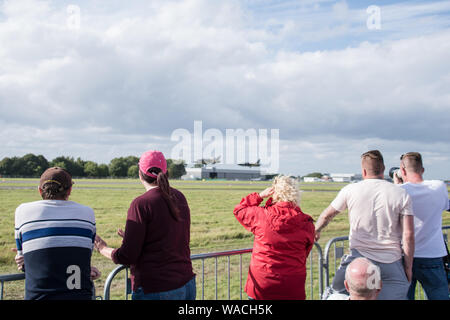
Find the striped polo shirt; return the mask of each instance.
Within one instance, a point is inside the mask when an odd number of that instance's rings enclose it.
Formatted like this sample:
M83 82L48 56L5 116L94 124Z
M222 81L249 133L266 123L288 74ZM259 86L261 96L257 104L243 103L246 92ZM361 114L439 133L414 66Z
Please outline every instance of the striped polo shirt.
M96 231L94 212L91 208L72 201L58 200L42 200L23 204L16 208L15 217L15 237L18 253L24 256L25 276L25 299L29 300L44 299L91 299L93 295L93 284L90 278L90 268L92 252Z

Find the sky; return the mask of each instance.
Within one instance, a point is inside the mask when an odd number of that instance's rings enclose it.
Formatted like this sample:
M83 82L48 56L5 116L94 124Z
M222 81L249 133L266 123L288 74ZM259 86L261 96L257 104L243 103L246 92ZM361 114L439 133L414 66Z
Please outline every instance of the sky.
M411 150L423 153L426 179L450 179L450 1L222 0L154 0L96 0L74 1L0 0L0 159L29 153L42 154L49 160L62 155L105 163L116 157L141 154L148 149L162 150L169 158L178 142L170 138L178 128L194 133L194 121L201 121L203 130L213 129L224 134L227 129L279 130L279 148L275 155L279 158L279 173L301 175L313 172L356 173L360 172L360 154L375 148L383 153L387 168L398 165L400 155Z

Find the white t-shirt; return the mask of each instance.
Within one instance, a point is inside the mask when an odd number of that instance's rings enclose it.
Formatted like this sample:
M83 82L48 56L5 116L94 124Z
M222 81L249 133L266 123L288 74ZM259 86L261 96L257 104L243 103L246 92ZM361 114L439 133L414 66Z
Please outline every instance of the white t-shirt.
M444 242L442 232L442 212L449 209L448 192L447 187L442 181L436 180L427 180L420 183L406 183L399 186L405 189L412 199L412 203L414 215L415 237L415 250L414 257L429 258L436 258L445 256L447 253Z
M332 207L338 211L342 211L348 209L350 229L349 239L350 245L350 249L356 249L364 256L375 261L383 263L391 263L401 259L402 255L401 243L402 237L401 215L413 215L411 200L409 196L404 190L389 182L381 179L367 179L360 182L348 185L343 188L331 204Z

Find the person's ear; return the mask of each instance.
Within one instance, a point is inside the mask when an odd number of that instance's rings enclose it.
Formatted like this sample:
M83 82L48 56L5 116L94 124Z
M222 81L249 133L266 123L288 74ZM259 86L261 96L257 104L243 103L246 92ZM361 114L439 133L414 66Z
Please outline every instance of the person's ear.
M42 192L43 192L41 188L38 186L38 190L41 197L42 197Z
M69 197L71 193L72 189L72 188L71 186L67 192L65 199L68 200Z
M402 177L405 177L407 174L406 168L403 166L400 167L400 168L402 175Z
M362 168L362 176L363 178L367 177L367 170L364 168Z
M347 280L344 280L344 285L348 293L349 292L350 292Z

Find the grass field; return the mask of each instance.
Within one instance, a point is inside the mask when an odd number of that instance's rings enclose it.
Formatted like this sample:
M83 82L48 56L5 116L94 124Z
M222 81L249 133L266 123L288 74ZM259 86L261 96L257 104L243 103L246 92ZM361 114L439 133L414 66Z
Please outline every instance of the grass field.
M193 254L252 247L253 236L239 224L232 213L235 205L249 192L260 191L269 186L270 182L216 181L171 181L171 185L184 193L189 203L191 211L191 250ZM119 247L122 239L116 235L117 228L124 228L128 206L133 199L145 191L138 180L126 179L115 180L107 179L98 180L88 179L78 179L75 183L70 199L94 208L97 222L97 233L103 237L110 247ZM14 234L14 210L20 203L41 200L37 191L38 179L2 179L0 183L0 274L17 273L14 260L15 253L10 250L15 247ZM227 285L228 281L227 269L228 263L227 258L219 258L216 268L215 259L207 260L203 266L200 261L194 261L194 268L197 275L197 283L198 297L201 298L201 269L205 269L205 299L215 299L215 273L219 275L218 279L219 287L218 298L228 299ZM329 204L344 185L337 183L328 183L324 184L302 184L302 210L316 219ZM323 232L319 244L323 249L330 238L348 234L348 221L346 212L336 217ZM107 275L115 268L114 264L94 251L92 262L102 273L102 277L95 281L97 294L101 296ZM239 299L239 257L230 257L231 273L231 299ZM23 299L23 281L5 284L5 299ZM123 291L124 285L120 275L114 283L112 293L112 298L119 299L124 297ZM243 256L243 286L246 279L249 254ZM317 292L317 266L312 275L315 292ZM450 214L444 214L444 225L450 225ZM313 256L313 261L317 261L317 256Z

